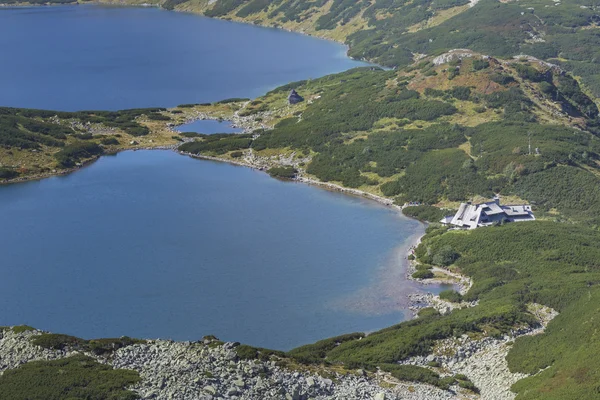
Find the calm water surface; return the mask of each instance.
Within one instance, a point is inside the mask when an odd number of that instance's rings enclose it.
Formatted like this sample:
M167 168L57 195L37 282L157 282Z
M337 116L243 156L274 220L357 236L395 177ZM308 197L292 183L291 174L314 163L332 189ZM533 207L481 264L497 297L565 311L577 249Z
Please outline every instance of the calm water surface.
M187 158L167 151L139 151L107 157L73 175L0 187L0 325L28 324L44 329L86 337L131 336L195 340L207 334L260 346L284 349L338 334L379 329L403 320L407 293L419 289L405 280L402 262L409 242L423 231L423 226L373 202L298 184L279 181L249 169ZM347 69L360 64L345 58L343 46L290 33L152 9L85 6L0 9L0 45L5 56L0 64L0 105L70 110L85 109L115 109L211 101L229 97L254 97L277 85ZM200 131L218 128L204 124Z
M155 106L168 107L180 104L209 102L231 97L256 97L277 86L301 79L314 78L366 64L347 59L344 46L332 42L283 31L165 11L155 8L123 8L87 5L72 6L0 9L0 48L5 56L0 58L0 105L20 107L68 110L95 109L118 109Z
M409 239L423 230L420 224L373 202L300 184L280 181L248 168L191 159L168 151L137 151L101 158L98 162L71 175L2 187L0 191L0 250L3 256L0 289L0 324L24 324L85 337L111 337L125 335L193 340L212 333L223 339L283 349L342 333L380 329L403 320L404 294L417 289L404 280L401 264Z
M177 125L177 130L181 132L191 132L207 134L224 133L237 133L242 132L242 128L236 128L232 127L230 121L206 120L200 120L178 126Z

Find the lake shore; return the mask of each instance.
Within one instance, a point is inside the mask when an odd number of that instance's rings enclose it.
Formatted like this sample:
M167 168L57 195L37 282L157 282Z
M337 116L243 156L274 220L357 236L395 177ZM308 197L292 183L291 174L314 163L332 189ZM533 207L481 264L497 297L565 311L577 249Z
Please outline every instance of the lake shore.
M228 158L188 153L177 150L177 145L164 146L158 145L133 148L123 148L86 160L79 165L68 169L50 171L43 174L37 174L20 177L0 183L2 185L22 183L50 178L54 176L64 176L78 171L91 165L103 156L111 155L126 151L157 150L170 150L185 156L202 160L221 162L265 172L267 168L264 163L256 162L256 160L236 160ZM469 278L440 268L436 268L437 276L431 279L416 279L411 276L416 270L416 262L408 259L413 249L419 245L425 232L410 239L403 261L406 265L405 279L417 282L425 291L428 286L443 284L454 285L462 294L470 287ZM388 198L357 189L345 187L335 183L323 182L311 177L299 175L291 181L321 188L327 190L364 198L401 212L404 207L394 203L393 199ZM427 307L442 307L446 302L440 302L439 296L431 294L411 293L408 299L408 307L415 317L419 309ZM234 121L234 125L243 129L249 128L247 122ZM208 119L209 115L202 114L188 120L188 122L197 120Z
M409 240L406 253L404 260L406 264L406 279L417 282L425 288L428 286L443 284L452 285L462 294L466 293L472 284L471 278L435 266L436 277L429 279L416 279L411 276L416 270L416 266L417 262L409 260L409 257L412 253L412 249L417 248L426 233L422 234L416 235ZM394 203L393 199L388 198L357 189L349 188L333 183L320 181L316 179L300 175L290 181L319 187L324 189L364 198L394 209L400 212L406 206L401 206ZM439 308L440 303L445 306L447 302L441 300L438 295L434 295L430 293L425 295L416 293L413 297L409 297L409 309L416 315L419 309L427 307L434 307ZM177 151L182 155L198 159L229 163L230 164L249 168L261 171L266 171L264 165L242 160L233 160L228 158L194 154L180 151Z

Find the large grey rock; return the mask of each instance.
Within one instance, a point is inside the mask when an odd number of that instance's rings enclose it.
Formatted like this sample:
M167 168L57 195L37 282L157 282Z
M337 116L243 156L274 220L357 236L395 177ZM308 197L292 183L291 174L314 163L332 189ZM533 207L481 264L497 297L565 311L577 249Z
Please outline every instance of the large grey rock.
M386 393L384 392L380 392L376 394L373 399L376 400L386 400Z

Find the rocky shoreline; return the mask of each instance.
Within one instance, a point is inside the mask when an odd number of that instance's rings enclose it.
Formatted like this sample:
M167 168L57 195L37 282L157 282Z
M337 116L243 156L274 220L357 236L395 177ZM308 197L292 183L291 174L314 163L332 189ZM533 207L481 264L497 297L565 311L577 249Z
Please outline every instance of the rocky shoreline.
M10 328L0 329L0 373L30 361L60 359L82 353L114 368L135 370L139 372L141 381L128 389L135 391L143 400L202 400L225 399L319 400L330 399L338 400L365 399L390 400L402 399L417 400L456 399L454 392L445 391L429 385L416 383L403 383L382 372L370 373L361 370L349 371L339 371L324 367L310 370L296 365L287 365L286 360L273 357L269 360L249 360L240 358L236 351L237 343L223 343L210 338L194 342L177 342L166 340L153 340L127 346L103 356L71 349L55 350L35 346L30 340L46 332L35 330L18 331Z
M458 399L511 400L515 397L509 386L526 375L510 373L505 357L518 336L540 334L557 314L553 309L530 303L530 310L541 322L537 328L516 328L508 334L498 338L465 335L437 341L431 354L402 360L399 364L419 366L433 370L442 376L464 374L478 387L480 394L452 385L448 391L430 385L412 382L403 382L382 371L370 372L322 366L302 366L289 359L274 355L260 359L245 359L238 351L239 343L221 342L211 336L192 342L178 342L167 340L150 340L125 346L101 355L66 346L62 349L47 349L33 344L32 339L47 333L31 328L0 328L0 374L30 361L62 359L82 353L114 368L134 370L140 374L140 381L129 388L145 400L214 400L218 399L317 400L373 399L378 400L435 400Z

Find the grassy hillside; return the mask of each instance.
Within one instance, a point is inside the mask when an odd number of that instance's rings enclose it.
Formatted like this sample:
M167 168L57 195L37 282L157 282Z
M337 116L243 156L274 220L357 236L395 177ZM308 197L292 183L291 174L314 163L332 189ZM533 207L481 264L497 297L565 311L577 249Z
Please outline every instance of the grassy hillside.
M229 115L240 106L236 103L220 103L213 105L190 105L169 110L160 108L123 110L115 112L97 111L63 112L0 107L0 182L18 179L27 179L46 176L71 170L103 154L128 149L164 146L174 146L184 139L170 127L192 118L197 118L199 111L204 115L211 115L215 118Z
M277 119L269 112L274 128L254 137L226 135L201 139L182 145L181 149L188 152L220 156L233 151L256 155L293 152L305 173L318 179L394 198L398 204L415 201L424 203L449 205L473 197L490 197L495 193L527 199L537 205L539 217L597 223L600 146L597 123L598 110L593 101L581 91L576 81L557 68L551 68L540 62L524 60L504 61L482 57L473 53L450 54L444 58L449 62L440 64L438 60L426 59L408 68L392 71L369 68L358 69L310 81L286 85L247 105L239 114L263 115L265 110L278 109ZM285 95L293 87L308 98L307 102L284 109ZM568 190L574 184L586 193L581 195Z

